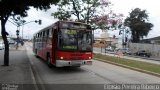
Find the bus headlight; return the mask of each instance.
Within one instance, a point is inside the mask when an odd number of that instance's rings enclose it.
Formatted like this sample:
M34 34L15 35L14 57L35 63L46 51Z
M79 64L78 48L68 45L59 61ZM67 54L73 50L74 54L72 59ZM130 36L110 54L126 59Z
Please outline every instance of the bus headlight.
M61 55L60 59L64 59Z
M91 59L91 57L88 58Z

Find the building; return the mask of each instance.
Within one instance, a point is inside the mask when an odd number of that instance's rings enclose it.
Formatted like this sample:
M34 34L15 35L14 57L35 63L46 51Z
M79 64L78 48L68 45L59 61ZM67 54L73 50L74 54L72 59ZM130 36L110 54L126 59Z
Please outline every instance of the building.
M117 47L118 45L118 38L114 37L110 37L108 32L105 32L101 33L100 37L95 37L94 40L94 47L100 47L98 48L103 47L104 48L109 46L113 46Z
M160 45L160 36L157 37L146 39L141 40L140 43L142 43L155 44Z

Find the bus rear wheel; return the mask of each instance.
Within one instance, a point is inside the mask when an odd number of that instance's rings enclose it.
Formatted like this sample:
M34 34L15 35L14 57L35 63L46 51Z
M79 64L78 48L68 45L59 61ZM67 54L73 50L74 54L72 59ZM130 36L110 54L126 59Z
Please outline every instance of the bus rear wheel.
M47 58L47 64L50 69L53 65L51 63L51 59L49 55Z

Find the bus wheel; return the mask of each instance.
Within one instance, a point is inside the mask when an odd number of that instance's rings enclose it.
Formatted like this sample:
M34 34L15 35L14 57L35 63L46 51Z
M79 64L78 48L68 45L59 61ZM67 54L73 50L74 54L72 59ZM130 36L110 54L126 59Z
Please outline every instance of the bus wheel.
M37 49L35 49L35 54L36 58L40 58L39 57L37 54Z
M50 55L49 57L48 55L47 59L47 63L48 67L52 68L50 67L52 67Z
M72 67L78 68L82 67L80 66L74 66Z

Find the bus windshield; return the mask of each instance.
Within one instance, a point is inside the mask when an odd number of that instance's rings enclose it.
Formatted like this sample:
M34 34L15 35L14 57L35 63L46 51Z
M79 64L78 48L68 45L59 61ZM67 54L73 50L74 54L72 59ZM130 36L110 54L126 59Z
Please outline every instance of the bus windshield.
M61 29L60 31L59 29L58 40L58 45L60 50L71 51L92 51L92 31L90 30L91 31L83 30L75 30L65 29Z

